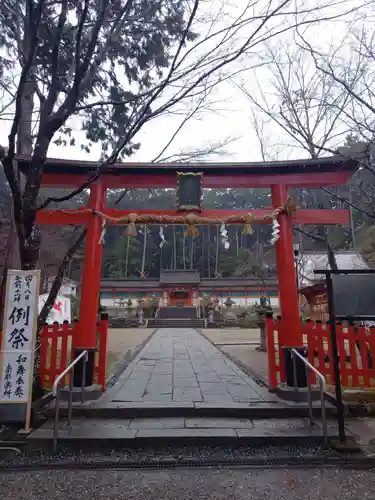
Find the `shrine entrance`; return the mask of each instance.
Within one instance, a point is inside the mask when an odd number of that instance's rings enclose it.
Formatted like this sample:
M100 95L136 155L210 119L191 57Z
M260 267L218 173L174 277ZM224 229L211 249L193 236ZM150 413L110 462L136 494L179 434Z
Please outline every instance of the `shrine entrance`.
M345 184L358 167L357 161L338 155L326 158L287 161L244 163L210 163L172 164L122 163L107 166L101 175L89 185L90 193L88 205L77 209L44 209L37 213L37 224L56 224L85 225L87 230L81 292L79 321L75 328L73 344L75 356L87 348L91 354L86 378L87 386L93 383L93 366L94 354L97 350L97 321L104 233L107 224L122 224L127 226L127 235L137 235L137 225L154 224L182 224L186 226L186 238L198 235L198 226L204 224L219 224L225 229L226 224L242 224L245 233L251 232L251 224L272 224L274 229L272 241L275 245L281 315L281 320L278 325L278 340L280 347L289 349L303 344L303 333L301 327L293 248L292 224L349 224L349 212L345 209L310 209L297 207L289 195L288 188L317 188L325 186L339 186ZM152 188L177 188L177 205L175 210L139 210L135 212L106 207L106 191L112 189ZM202 204L202 188L226 189L231 188L271 188L272 206L257 209L233 210L205 210ZM47 159L42 180L43 187L77 188L90 179L100 166L98 163ZM19 169L26 173L31 167L30 157L21 156L17 158ZM189 300L186 295L173 298L173 284L168 300Z
M192 304L192 290L189 286L189 288L177 287L179 288L170 288L168 291L168 306L174 306L178 307L191 306Z

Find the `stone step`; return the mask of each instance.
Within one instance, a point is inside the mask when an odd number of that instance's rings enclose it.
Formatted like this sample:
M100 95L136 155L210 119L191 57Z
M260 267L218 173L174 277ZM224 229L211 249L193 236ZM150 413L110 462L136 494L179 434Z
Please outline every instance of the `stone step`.
M91 448L96 445L102 449L104 447L143 446L159 444L177 445L182 446L186 444L201 443L223 445L223 444L258 445L306 444L320 444L324 441L321 424L317 421L312 427L306 418L283 419L215 418L145 418L109 420L105 419L88 419L82 418L73 420L71 428L67 426L66 422L60 422L58 436L60 444ZM52 418L30 434L27 439L29 444L48 447L52 442L54 424ZM334 438L338 435L336 421L329 420L328 431L330 438Z
M137 327L139 326L139 322L137 318L109 318L109 327L112 328L132 328Z
M158 312L158 318L163 319L186 319L188 318L193 319L197 319L197 311L196 307L192 306L177 307L171 306L162 306Z
M236 418L265 419L280 418L278 419L304 418L309 416L307 403L274 403L266 402L260 403L256 402L250 403L232 403L228 404L200 402L193 403L189 402L161 402L152 401L148 402L107 402L103 404L98 403L92 404L87 403L83 405L73 403L73 416L76 418L105 419L160 418ZM326 402L326 414L333 418L336 414L336 408L331 404ZM54 418L54 407L43 408L42 414L48 418ZM315 417L320 418L321 412L320 403L316 401L313 408ZM65 406L60 407L60 416L63 421L68 415L66 403L61 404Z
M147 326L150 328L176 328L174 329L183 328L205 328L205 323L204 319L196 319L198 318L192 319L187 318L185 319L178 319L156 318L148 320Z

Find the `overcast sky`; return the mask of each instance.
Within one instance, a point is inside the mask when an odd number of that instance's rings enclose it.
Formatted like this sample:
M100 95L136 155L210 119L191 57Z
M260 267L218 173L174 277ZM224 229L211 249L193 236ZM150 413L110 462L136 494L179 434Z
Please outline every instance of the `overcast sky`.
M252 161L261 159L259 144L253 129L251 115L251 105L237 86L240 82L246 83L247 90L257 92L254 80L254 72L250 70L236 77L217 86L210 98L215 100L214 110L201 113L198 118L190 120L164 155L169 155L184 151L198 149L212 143L216 143L231 138L236 140L224 148L229 155L221 157L221 161ZM182 117L164 116L146 124L136 138L141 144L141 148L135 155L131 157L131 161L151 161L157 156L168 141L180 123ZM273 152L281 158L289 156L307 156L306 153L281 146L290 142L283 132L274 125L267 125L265 132L268 146L277 145ZM79 147L61 147L51 144L48 156L53 157L85 159L97 160L100 154L100 147L94 147L90 154L81 151ZM310 39L329 42L330 38L334 33L336 39L340 33L346 33L347 25L342 21L330 23L330 30L325 23L309 32ZM267 70L260 70L257 75L261 77L262 88L267 91L270 100L272 100L272 88ZM6 144L10 121L5 121L0 119L0 144ZM250 67L258 62L257 54L253 53L242 59L240 64L243 68ZM227 6L234 18L248 0L238 0L235 7L227 1ZM280 47L292 41L289 35L283 35L272 42L272 47ZM219 5L220 0L206 0L203 4L203 15L208 6ZM72 124L77 134L81 134L79 121L75 120ZM263 45L259 47L259 51L266 49ZM238 63L233 69L239 69ZM310 4L317 2L310 0Z

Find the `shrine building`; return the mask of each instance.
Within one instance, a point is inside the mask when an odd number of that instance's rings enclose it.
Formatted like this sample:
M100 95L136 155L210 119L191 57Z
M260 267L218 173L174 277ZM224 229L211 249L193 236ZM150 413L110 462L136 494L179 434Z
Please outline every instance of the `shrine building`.
M201 277L199 271L181 270L177 271L162 270L159 279L133 279L109 278L101 279L100 294L100 301L102 306L107 307L121 306L125 301L132 300L135 307L137 299L142 298L146 303L150 297L158 297L160 306L198 306L201 298L206 296L218 300L218 304L222 306L228 297L238 306L249 306L260 302L261 297L267 297L273 307L278 308L279 304L278 293L278 284L276 276L259 279L246 277L236 277L213 279Z

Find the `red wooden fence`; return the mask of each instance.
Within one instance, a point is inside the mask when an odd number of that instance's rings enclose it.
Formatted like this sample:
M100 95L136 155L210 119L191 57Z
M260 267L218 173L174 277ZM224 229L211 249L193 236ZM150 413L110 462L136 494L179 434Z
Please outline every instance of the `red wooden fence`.
M50 390L57 376L62 373L72 360L72 351L74 347L74 338L79 332L80 325L78 321L72 324L65 322L61 325L55 323L52 325L46 325L42 328L41 339L40 372L42 385L45 389ZM108 320L101 320L98 325L97 338L97 349L95 356L94 383L99 385L105 390L106 374L107 340ZM67 379L64 383L68 383Z
M338 323L336 328L338 349L340 359L341 379L342 385L346 387L359 387L363 388L375 386L375 329L356 325L343 325ZM301 324L304 345L307 349L308 359L326 378L328 384L334 384L331 341L329 324L308 321ZM266 322L267 334L267 344L269 379L270 388L276 388L279 383L285 382L284 357L279 345L278 334L282 323L282 319L267 318ZM317 383L315 374L310 372L311 381L313 384Z

